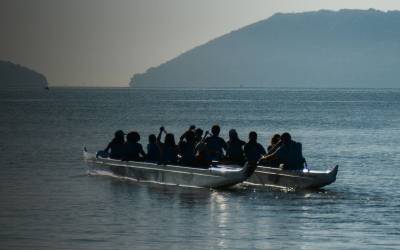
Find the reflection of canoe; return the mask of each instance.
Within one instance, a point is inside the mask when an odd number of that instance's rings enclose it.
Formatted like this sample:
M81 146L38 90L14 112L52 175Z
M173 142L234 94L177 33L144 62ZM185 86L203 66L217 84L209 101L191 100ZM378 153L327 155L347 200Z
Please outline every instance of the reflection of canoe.
M85 148L84 153L84 159L88 166L90 171L105 171L114 175L122 177L127 177L138 181L185 186L199 187L216 188L231 186L244 181L254 171L254 167L247 165L243 168L239 168L234 166L229 167L221 165L217 167L211 167L207 169L170 165L159 165L154 163L129 161L129 162L107 158L96 157L96 155L88 153Z
M281 170L278 168L274 168L262 166L258 166L253 174L246 182L250 184L265 186L278 187L284 188L305 189L315 189L323 187L332 183L336 180L338 169L338 165L326 171L307 170L301 171L293 171Z

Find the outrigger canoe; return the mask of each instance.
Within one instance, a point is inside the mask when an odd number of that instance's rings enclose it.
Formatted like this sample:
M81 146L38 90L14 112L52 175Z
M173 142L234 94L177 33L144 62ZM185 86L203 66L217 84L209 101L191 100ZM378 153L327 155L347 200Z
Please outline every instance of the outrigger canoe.
M155 163L128 161L124 161L100 157L88 152L85 147L83 154L84 160L88 166L90 171L105 171L113 174L119 177L125 177L142 182L150 182L164 184L193 187L214 188L220 188L232 186L242 182L248 178L253 173L256 166L247 164L243 167L236 165L223 165L213 166L209 168L200 168L171 165L160 165Z
M328 185L335 182L338 171L338 164L336 166L325 171L309 170L305 169L302 171L292 171L282 170L278 168L269 167L263 166L258 166L252 175L247 179L246 184L263 186L272 187L284 188L299 189L318 189Z

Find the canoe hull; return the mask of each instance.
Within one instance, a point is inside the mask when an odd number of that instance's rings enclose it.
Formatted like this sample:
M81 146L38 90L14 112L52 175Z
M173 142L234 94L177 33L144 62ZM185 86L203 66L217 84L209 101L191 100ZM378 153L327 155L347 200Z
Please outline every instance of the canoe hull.
M318 189L328 185L335 182L338 171L338 165L326 171L292 171L280 170L279 168L275 168L262 166L258 166L254 173L246 182L247 184L274 187L284 188L301 189Z
M84 152L84 159L88 166L90 171L105 171L119 177L125 177L142 182L150 182L162 184L184 186L210 188L221 188L231 186L244 181L249 175L249 167L247 166L241 168L224 166L214 167L207 169L196 168L172 165L159 165L154 163L140 162L128 162L106 158L97 157L91 153Z

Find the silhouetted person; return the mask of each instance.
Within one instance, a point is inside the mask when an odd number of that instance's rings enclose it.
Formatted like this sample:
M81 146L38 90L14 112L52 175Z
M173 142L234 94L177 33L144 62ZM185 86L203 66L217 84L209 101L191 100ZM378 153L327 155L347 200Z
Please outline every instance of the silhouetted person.
M196 128L198 129L195 129L195 141L196 145L202 140L203 132L204 131L200 128Z
M206 131L204 136L199 143L197 143L196 147L195 166L203 168L209 168L212 162L212 160L208 151L207 146L205 142L207 137L210 134L208 133L210 132Z
M119 130L115 132L113 140L110 142L104 151L105 152L108 154L109 152L109 157L113 159L122 159L124 155L124 144L125 146L124 132L121 130Z
M140 139L140 134L135 131L133 131L127 134L127 141L125 145L124 154L123 160L130 161L143 161L146 156L146 155L141 144L139 143Z
M186 138L186 134L189 132L194 132L196 128L196 127L195 125L191 125L188 130L183 133L180 138L180 141L184 140Z
M148 138L147 153L146 161L153 162L159 162L160 160L160 152L159 148L156 143L156 137L154 134L150 134Z
M279 145L277 144L280 142L281 138L280 134L275 134L271 137L270 141L270 145L267 148L268 154L272 153L275 149L276 150Z
M289 170L301 170L304 168L304 164L305 160L302 153L302 147L301 143L296 142L291 139L291 135L286 132L281 135L281 140L278 144L279 147L273 152L264 157L263 157L262 161L269 160L278 160L282 167L282 169Z
M247 144L245 145L244 150L247 160L249 163L254 164L258 162L262 156L266 154L266 152L263 146L257 142L257 133L253 131L249 133L249 140Z
M274 134L271 139L270 142L270 144L267 148L268 153L266 154L271 154L281 145L280 140L281 136L278 134ZM278 159L267 159L263 158L259 161L259 165L267 166L272 167L279 167L280 163Z
M227 146L225 141L223 138L219 137L220 129L219 125L214 125L212 128L211 133L212 131L212 136L206 138L205 142L209 153L212 160L219 160L224 156L223 151L224 149L226 152Z
M245 160L243 147L246 143L238 138L238 135L235 129L231 129L229 132L229 140L227 141L227 145L226 156L227 160L232 162L235 163L242 164Z
M194 164L196 149L195 151L196 146L195 141L195 134L194 132L189 130L190 131L187 131L185 136L183 140L182 138L179 143L179 151L181 155L180 164L185 165L189 166Z
M178 156L178 148L175 142L175 139L173 134L171 133L167 133L164 128L165 127L161 127L159 133L157 137L157 144L160 150L161 162L163 164L177 164ZM161 138L163 131L166 135L165 136L164 143L161 142Z

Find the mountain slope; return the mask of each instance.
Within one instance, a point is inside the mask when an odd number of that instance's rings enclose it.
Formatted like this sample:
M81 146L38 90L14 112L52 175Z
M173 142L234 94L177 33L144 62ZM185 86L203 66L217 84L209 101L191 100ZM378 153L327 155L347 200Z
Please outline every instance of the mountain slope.
M157 67L151 68L142 74L135 74L132 78L130 85L142 87L212 87L262 86L287 87L399 87L397 82L400 77L400 11L383 12L374 10L350 10L332 11L320 10L322 11L288 14L276 14L271 17L220 37L193 49Z
M48 85L48 83L45 76L35 71L20 65L5 61L0 61L0 86L3 87L8 86L6 87L13 86L11 87L31 86L29 87L38 86L43 87Z

